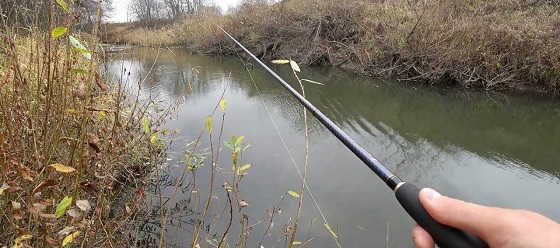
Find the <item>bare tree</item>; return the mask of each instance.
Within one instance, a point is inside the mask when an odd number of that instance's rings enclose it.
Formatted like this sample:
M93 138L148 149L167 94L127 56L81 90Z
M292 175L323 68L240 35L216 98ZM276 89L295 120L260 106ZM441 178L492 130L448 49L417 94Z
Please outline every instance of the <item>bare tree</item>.
M0 0L0 18L5 24L12 25L18 25L26 27L36 26L43 29L48 28L47 22L38 20L44 20L49 15L47 12L47 4L57 5L54 1L46 0ZM73 23L78 28L85 28L89 29L94 21L96 14L98 0L77 0L75 1L66 1L73 15L78 21ZM67 15L62 8L53 8L52 17L59 21ZM108 13L112 6L112 0L102 0L102 13Z
M190 15L193 15L200 12L208 11L208 8L216 9L208 2L214 2L210 0L132 0L129 6L129 11L135 16L137 20L149 26L155 23L154 21L162 19L167 19L174 20L172 19L184 18Z

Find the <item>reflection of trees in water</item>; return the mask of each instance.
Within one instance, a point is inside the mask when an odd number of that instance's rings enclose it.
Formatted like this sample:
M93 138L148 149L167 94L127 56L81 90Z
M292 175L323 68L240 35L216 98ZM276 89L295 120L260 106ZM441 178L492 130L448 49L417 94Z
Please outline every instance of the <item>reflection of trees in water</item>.
M532 167L523 162L498 155L493 156L489 158L452 146L441 147L432 143L426 139L421 138L413 141L408 140L390 127L380 122L380 128L374 132L377 139L376 145L383 148L386 152L381 155L380 160L386 163L396 175L407 175L407 179L419 182L430 182L437 181L438 174L433 171L443 170L446 165L447 161L461 161L466 156L475 161L480 161L480 164L485 164L498 167L508 171L521 171L523 175L531 175L537 178L553 182L560 182L560 177L556 174L552 174Z
M376 82L337 70L316 67L304 69L303 77L326 83L327 86L307 85L308 99L318 107L338 125L358 133L366 133L371 136L367 123L384 123L406 138L413 140L421 137L440 147L445 147L452 144L491 159L494 153L502 154L510 158L522 161L534 167L552 172L560 171L557 166L560 162L556 152L560 138L560 115L553 111L560 108L557 104L542 102L533 104L525 99L511 98L495 98L491 95L478 94L474 92L441 94L408 86L404 87ZM223 85L224 77L228 80L232 89L241 89L249 98L257 96L262 99L286 120L292 120L292 129L303 132L302 107L267 74L258 68L250 68L251 72L263 95L258 95L243 65L238 58L218 58L198 56L191 56L181 51L162 51L157 61L155 72L147 84L157 84L157 89L175 98L192 95L204 95ZM153 63L157 54L153 49L129 57L144 61L140 67L142 71L147 71ZM311 135L321 135L326 132L316 120L310 122ZM289 81L293 81L289 69L285 67L277 67L277 71ZM200 74L193 73L192 66L200 67ZM190 94L190 83L194 92Z

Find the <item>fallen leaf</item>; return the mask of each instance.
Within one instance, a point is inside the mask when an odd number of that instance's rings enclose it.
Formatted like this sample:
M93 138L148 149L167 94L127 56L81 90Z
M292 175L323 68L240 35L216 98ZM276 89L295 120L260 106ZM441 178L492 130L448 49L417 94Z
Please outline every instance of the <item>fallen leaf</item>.
M57 184L58 182L55 180L47 180L42 182L34 188L31 195L35 195L35 194L44 190L45 188L53 186Z
M57 233L58 236L65 236L69 234L75 230L75 227L71 226L67 226L62 229L62 230Z
M76 219L78 219L82 217L82 213L76 209L74 208L73 208L69 210L68 209L67 214L70 216Z
M21 209L21 203L15 201L11 201L12 206L13 210L17 210Z
M3 195L5 190L11 187L7 184L5 183L3 183L1 187L0 185L0 196L1 196Z
M88 212L91 210L91 206L88 200L77 200L76 202L76 206L81 210L87 213Z
M24 241L32 238L32 235L28 234L25 234L20 236L15 239L14 244L12 247L13 248L22 248L23 246L22 242Z
M56 164L52 164L49 166L55 168L56 171L64 173L71 173L77 170L74 169L74 168L67 166L64 165L59 163L54 163Z
M307 79L301 79L301 81L303 81L315 84L321 85L325 85L325 84L315 81Z
M54 239L47 235L45 235L44 238L45 242L51 247L57 247L57 243Z
M81 114L81 112L77 110L73 109L66 109L65 112L66 112L73 115L77 115Z
M62 247L64 247L69 244L76 238L79 236L80 232L78 231L75 232L65 237L62 242Z
M290 63L290 60L281 59L279 60L272 60L271 62L275 64L286 64Z
M39 212L44 212L42 211L46 210L46 205L39 203L33 203L32 205L34 209L35 209Z
M56 215L54 214L39 213L39 216L42 218L49 219L54 220L52 219L57 219Z
M17 163L19 164L19 171L21 175L24 179L29 181L33 181L33 176L34 172L29 168L22 164Z

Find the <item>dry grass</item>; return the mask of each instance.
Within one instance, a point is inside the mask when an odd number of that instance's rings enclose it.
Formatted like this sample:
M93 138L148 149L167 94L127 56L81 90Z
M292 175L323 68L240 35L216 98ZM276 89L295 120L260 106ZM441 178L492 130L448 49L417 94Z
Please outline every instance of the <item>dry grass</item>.
M239 51L214 25L221 25L236 36L253 51L265 58L291 57L302 64L316 64L341 66L374 76L426 82L433 84L446 84L489 89L506 89L527 90L556 95L560 85L560 5L552 1L477 0L473 1L441 0L416 1L406 0L387 1L377 0L352 0L348 1L306 0L302 1L287 1L273 6L257 5L242 6L235 13L225 16L197 16L156 31L132 31L122 36L122 41L142 45L184 46L203 53L222 54L233 54Z
M25 34L15 34L7 27L0 43L2 50L0 54L0 244L12 247L60 247L66 238L83 247L122 246L127 242L118 236L126 230L125 221L130 220L142 197L143 176L151 169L148 162L154 165L161 147L150 140L154 127L142 128L142 121L147 115L148 105L143 104L136 108L137 103L125 100L125 93L120 86L120 82L108 82L97 72L99 63L96 53L97 41L93 38L86 43L84 38L78 34L72 33L92 50L92 59L86 59L83 54L69 47L68 37L52 38L49 32L32 28L33 32ZM130 202L120 202L124 211L117 207L116 199L122 191L133 191ZM71 198L63 208L65 198Z

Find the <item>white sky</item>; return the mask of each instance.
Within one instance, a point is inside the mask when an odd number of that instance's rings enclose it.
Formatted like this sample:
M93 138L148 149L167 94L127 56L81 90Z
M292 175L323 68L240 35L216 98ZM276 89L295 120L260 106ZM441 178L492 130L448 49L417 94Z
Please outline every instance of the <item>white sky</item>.
M113 6L114 10L110 15L110 16L107 21L110 22L126 22L127 20L127 8L130 0L114 0L113 2ZM216 5L220 6L223 11L227 11L230 8L235 6L239 4L241 0L216 0L212 1L217 4Z

